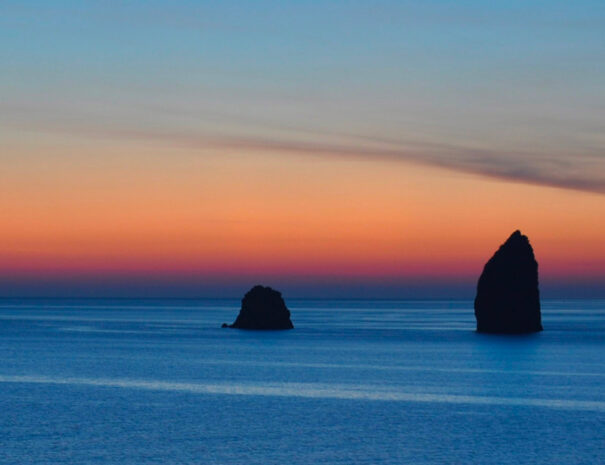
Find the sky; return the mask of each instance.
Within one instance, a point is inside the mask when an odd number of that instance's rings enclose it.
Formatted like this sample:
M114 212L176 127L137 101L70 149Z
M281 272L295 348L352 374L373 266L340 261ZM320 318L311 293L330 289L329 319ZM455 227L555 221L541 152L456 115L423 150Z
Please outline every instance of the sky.
M553 298L605 298L605 3L601 1L295 1L54 1L0 1L0 297L238 297L257 282L274 286L288 297L415 298L472 298L482 266L515 229L529 236L539 263L542 296Z

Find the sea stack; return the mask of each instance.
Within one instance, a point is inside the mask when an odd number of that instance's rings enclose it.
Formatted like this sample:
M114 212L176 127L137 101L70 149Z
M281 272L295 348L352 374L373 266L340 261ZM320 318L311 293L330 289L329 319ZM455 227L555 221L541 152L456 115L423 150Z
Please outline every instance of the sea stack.
M242 300L240 312L233 324L229 325L225 323L221 327L258 330L278 330L293 329L293 325L290 319L290 312L287 308L280 292L268 287L257 285L247 292Z
M527 237L516 230L486 264L477 284L477 293L474 304L478 332L491 333L505 333L512 334L529 333L542 331L539 291L538 284L538 264L534 256L533 250Z

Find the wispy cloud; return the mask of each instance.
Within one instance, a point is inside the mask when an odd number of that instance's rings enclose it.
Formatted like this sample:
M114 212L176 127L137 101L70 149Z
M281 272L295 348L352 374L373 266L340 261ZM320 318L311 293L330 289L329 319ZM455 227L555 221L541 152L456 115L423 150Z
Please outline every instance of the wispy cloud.
M496 148L484 149L456 144L396 140L377 137L325 131L295 130L259 125L255 130L220 134L213 130L175 129L138 127L130 121L114 123L102 116L89 114L80 119L76 113L54 112L52 119L42 109L0 104L0 124L34 131L45 131L65 133L92 138L152 141L156 143L190 148L194 150L212 147L234 148L242 151L302 154L319 157L347 157L409 161L508 181L605 194L605 148L601 154L598 150L578 150L578 153L548 154Z
M258 150L304 153L325 156L379 157L393 159L408 160L463 172L466 172L509 181L600 193L605 193L605 156L570 155L568 159L552 156L542 156L528 153L493 150L483 150L455 145L415 144L390 147L367 147L355 145L334 145L321 143L254 139L229 138L215 141L222 144ZM196 145L199 141L189 140Z

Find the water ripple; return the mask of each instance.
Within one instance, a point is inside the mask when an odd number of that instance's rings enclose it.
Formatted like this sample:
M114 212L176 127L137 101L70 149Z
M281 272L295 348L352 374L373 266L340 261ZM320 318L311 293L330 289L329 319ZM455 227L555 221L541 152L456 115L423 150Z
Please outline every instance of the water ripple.
M314 383L223 384L179 382L170 382L155 380L146 380L111 378L86 378L31 376L0 376L0 383L20 383L89 386L160 391L180 392L198 394L252 396L296 397L306 398L401 402L513 406L536 407L584 411L605 412L605 402L578 400L511 397L457 395L403 392L371 385L341 385Z

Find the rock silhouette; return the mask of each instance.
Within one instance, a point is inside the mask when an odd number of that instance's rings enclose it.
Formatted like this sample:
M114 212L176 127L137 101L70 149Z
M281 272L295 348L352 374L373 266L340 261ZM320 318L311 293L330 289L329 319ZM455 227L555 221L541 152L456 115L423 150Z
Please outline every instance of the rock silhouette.
M538 281L538 264L534 256L533 250L527 237L516 230L486 264L478 282L474 306L477 323L477 331L488 333L507 333L512 334L537 332L542 330Z
M242 300L240 312L233 324L229 325L225 323L221 327L245 329L264 330L274 330L293 329L293 325L290 319L290 312L287 308L280 292L268 287L257 285L247 292Z

